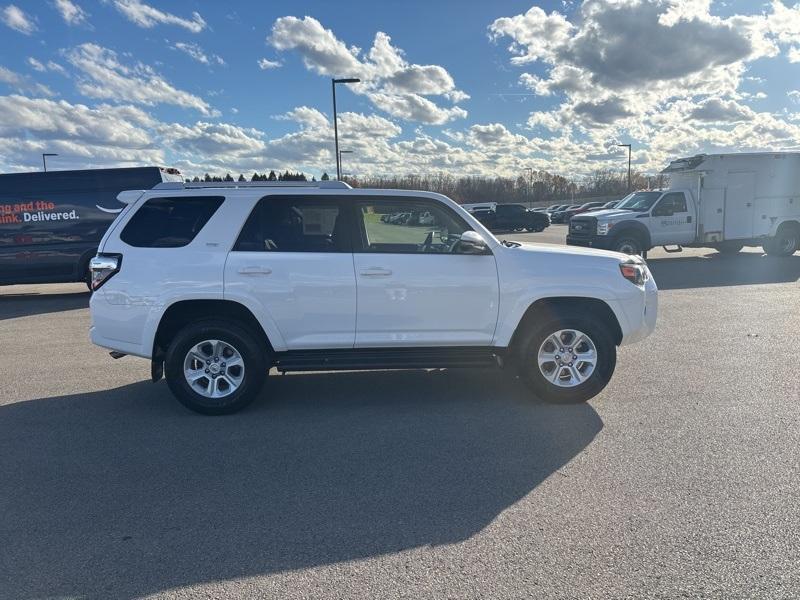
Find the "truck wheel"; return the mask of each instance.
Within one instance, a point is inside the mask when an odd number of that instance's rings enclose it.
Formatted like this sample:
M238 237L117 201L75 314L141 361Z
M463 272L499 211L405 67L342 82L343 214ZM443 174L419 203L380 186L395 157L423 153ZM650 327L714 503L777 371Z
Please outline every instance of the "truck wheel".
M720 254L727 255L732 255L738 253L743 249L744 245L743 243L735 242L724 242L715 246L715 248Z
M638 255L642 254L644 250L643 246L638 237L632 235L622 234L619 238L615 239L612 248L614 251L630 255Z
M237 323L219 320L206 320L190 324L180 330L168 347L165 359L165 377L170 390L183 405L196 412L208 415L230 414L242 409L255 399L262 387L268 370L266 351L254 336Z
M765 252L770 255L779 256L789 256L795 253L800 247L800 232L798 228L788 227L781 227L775 237L771 239L762 246Z
M535 325L524 335L520 345L520 376L539 398L550 403L578 403L587 401L603 390L610 380L616 366L616 347L609 327L602 322L577 313L571 312Z

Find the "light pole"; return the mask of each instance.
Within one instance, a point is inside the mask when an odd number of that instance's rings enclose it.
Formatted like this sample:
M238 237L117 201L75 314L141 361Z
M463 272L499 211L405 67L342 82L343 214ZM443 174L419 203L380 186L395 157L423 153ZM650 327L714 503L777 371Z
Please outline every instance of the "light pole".
M353 153L353 151L349 150L339 150L338 152L338 156L339 166L341 169L342 161L342 154L349 153Z
M618 147L628 147L628 178L627 191L630 192L631 190L631 154L632 144L617 144Z
M528 171L529 176L528 183L529 208L532 208L532 179L533 169L530 167L526 167L521 170Z
M59 155L55 153L42 153L43 166L44 172L47 172L46 161L46 157L54 157Z
M338 145L338 125L336 103L336 84L341 83L357 83L361 80L357 78L345 78L339 79L331 78L332 86L333 110L334 123L335 143L336 164L337 172L337 180L341 179L341 167L339 150Z

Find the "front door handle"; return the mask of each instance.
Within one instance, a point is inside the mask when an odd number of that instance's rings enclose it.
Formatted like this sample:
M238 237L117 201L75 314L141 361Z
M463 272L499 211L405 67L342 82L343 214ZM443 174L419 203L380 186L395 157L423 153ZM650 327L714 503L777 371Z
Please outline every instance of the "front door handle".
M270 268L258 266L245 266L238 269L238 273L244 275L268 275L272 273L272 271Z
M392 271L388 269L380 267L371 267L361 271L360 274L363 277L387 277L392 275Z

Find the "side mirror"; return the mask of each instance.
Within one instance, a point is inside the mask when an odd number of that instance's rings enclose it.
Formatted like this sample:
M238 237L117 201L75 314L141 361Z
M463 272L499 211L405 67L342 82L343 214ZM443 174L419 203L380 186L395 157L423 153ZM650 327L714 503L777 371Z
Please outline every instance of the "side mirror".
M458 247L459 253L466 254L484 254L488 252L488 246L482 237L476 231L466 231L460 236Z

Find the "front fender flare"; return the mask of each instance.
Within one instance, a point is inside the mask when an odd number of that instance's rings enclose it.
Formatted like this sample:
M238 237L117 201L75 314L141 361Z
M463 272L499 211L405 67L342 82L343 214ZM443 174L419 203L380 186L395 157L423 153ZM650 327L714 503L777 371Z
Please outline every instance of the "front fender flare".
M616 240L626 233L635 233L644 243L644 250L648 250L652 247L652 243L650 231L645 225L638 221L630 220L626 220L614 225L609 233L612 240Z

